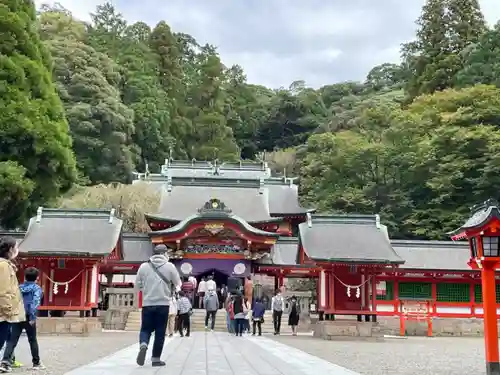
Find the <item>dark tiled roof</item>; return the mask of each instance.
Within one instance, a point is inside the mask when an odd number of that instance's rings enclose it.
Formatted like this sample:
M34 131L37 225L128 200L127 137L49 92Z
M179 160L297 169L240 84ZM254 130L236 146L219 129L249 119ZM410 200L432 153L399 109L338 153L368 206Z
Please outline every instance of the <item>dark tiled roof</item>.
M281 184L270 184L265 186L269 191L269 207L271 214L282 215L305 214L313 210L301 207L299 203L298 186L293 184L279 183Z
M268 203L268 191L265 189L253 188L193 186L173 186L169 193L165 187L162 193L162 197L158 214L153 216L177 221L181 221L194 214L210 199L218 199L226 205L237 216L248 222L263 222L273 220L270 215Z
M481 204L474 206L471 210L472 214L461 227L452 232L449 233L452 237L454 239L466 238L464 231L470 229L478 228L486 224L490 220L494 218L500 219L500 211L498 207L498 203L494 200L490 199Z
M440 241L425 241L403 240L392 240L391 243L393 248L399 256L405 260L405 264L400 268L409 269L451 270L471 270L467 263L470 257L470 252L468 242Z
M124 234L122 238L123 238L123 262L144 262L148 260L153 254L153 246L151 240L147 234Z
M24 238L20 245L21 253L46 254L63 254L85 256L104 256L112 252L120 237L122 226L122 220L115 217L111 210L95 210L39 209L37 216L30 219L28 229Z
M333 261L383 263L403 263L402 259L396 254L391 245L388 236L386 227L377 222L376 216L347 215L343 216L317 216L313 215L310 221L299 224L300 237L304 250L309 257L315 260L329 260Z
M267 265L283 266L284 265L297 265L298 257L298 238L294 237L281 237L277 242L272 248L271 253L269 257L265 257L258 261L258 264Z
M162 166L161 174L149 174L148 179L155 178L160 176L174 178L202 178L225 179L257 180L263 178L265 179L270 177L271 173L267 163L257 162L224 163L211 162L207 161L184 161L166 160L166 164ZM145 173L136 173L136 177L140 179L145 179Z

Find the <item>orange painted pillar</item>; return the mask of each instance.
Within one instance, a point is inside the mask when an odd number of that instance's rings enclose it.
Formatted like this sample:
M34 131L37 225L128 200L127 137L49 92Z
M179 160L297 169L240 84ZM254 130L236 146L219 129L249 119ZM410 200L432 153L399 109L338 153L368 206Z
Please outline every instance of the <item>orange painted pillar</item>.
M499 351L498 334L498 328L496 308L496 297L495 270L491 265L485 264L481 270L482 282L483 308L484 314L484 332L487 375L500 375Z

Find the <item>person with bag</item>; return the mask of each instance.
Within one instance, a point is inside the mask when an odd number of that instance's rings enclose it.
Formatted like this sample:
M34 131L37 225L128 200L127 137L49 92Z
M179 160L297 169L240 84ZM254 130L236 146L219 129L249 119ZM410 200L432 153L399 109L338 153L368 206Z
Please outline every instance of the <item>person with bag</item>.
M260 298L257 298L253 309L252 319L253 323L253 330L252 335L255 336L256 332L256 328L258 328L258 335L261 336L262 334L262 325L264 322L265 307Z
M136 361L139 366L144 366L147 351L153 331L155 335L152 351L152 366L158 367L167 365L160 358L163 350L169 314L169 308L170 302L177 288L180 287L181 281L179 274L176 268L170 261L166 253L168 248L164 245L157 245L154 250L155 254L148 261L141 264L137 273L135 285L138 290L142 291L143 301L142 306L141 327L139 337L139 352Z

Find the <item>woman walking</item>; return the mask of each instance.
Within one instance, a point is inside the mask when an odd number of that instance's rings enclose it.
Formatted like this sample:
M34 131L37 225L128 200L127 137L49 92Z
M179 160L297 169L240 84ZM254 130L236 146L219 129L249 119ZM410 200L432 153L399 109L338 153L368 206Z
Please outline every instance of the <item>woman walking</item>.
M9 335L12 323L17 323L26 320L24 306L16 274L16 268L12 262L18 255L18 248L16 239L12 237L1 237L0 240L0 350L4 347Z
M290 312L288 320L288 325L291 326L292 330L292 334L293 336L297 336L297 327L299 322L300 316L300 305L298 304L296 296L292 296L291 301Z

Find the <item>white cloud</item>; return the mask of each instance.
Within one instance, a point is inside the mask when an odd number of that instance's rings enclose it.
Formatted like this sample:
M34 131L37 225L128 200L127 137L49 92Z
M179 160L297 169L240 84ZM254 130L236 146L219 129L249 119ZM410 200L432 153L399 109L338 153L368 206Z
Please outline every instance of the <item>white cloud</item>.
M414 37L415 21L425 0L333 0L326 2L319 0L257 0L244 2L231 0L208 1L204 0L143 0L138 2L131 0L110 0L129 22L144 21L152 26L162 19L170 24L174 31L191 34L201 43L209 43L217 46L225 65L240 64L244 68L250 82L274 87L287 86L295 80L305 80L307 84L315 87L345 80L362 80L373 66L381 63L398 61L400 44ZM89 13L105 0L59 0L58 2L80 19L89 20ZM500 17L500 8L497 0L480 0L487 21L493 25ZM55 1L34 0L38 5Z

